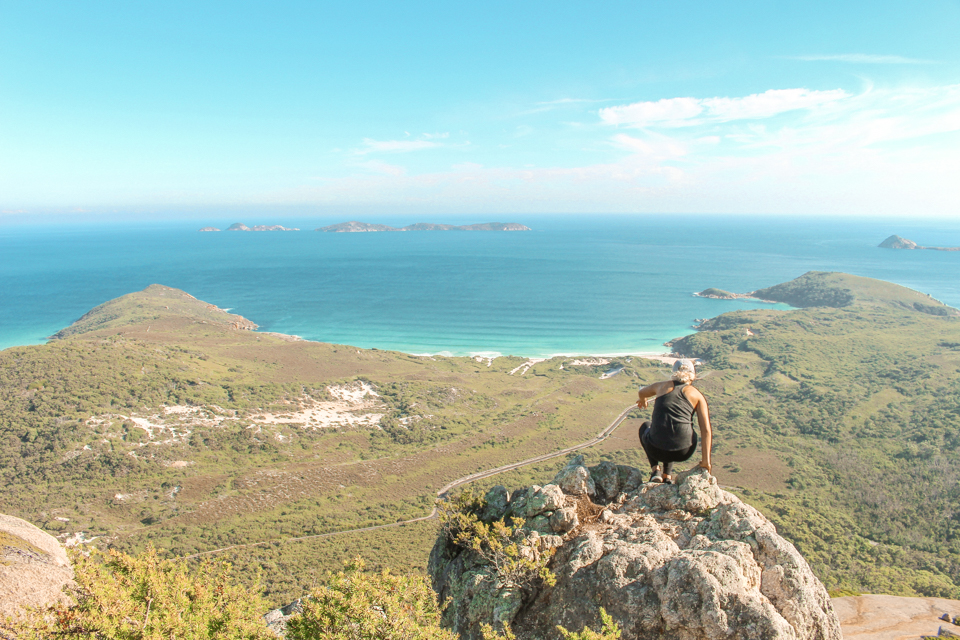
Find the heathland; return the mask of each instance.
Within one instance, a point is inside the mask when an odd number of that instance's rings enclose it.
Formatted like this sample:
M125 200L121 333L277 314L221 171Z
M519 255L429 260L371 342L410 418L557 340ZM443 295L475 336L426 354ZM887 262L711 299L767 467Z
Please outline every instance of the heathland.
M174 557L264 540L267 544L224 551L246 580L261 570L269 601L277 605L303 594L344 559L360 552L375 566L421 572L437 531L433 521L357 534L293 541L288 539L411 519L429 514L437 490L456 477L563 448L594 436L635 400L637 386L669 375L662 363L641 358L544 360L423 357L305 341L250 330L254 325L172 288L155 285L100 306L48 344L0 351L0 509L73 541L90 540L132 552L153 544ZM839 274L813 273L762 293L801 309L729 312L702 324L696 333L673 343L674 351L703 359L701 387L710 400L715 426L715 474L722 484L762 510L809 560L815 572L834 593L860 592L960 597L960 320L955 311L922 294L883 282ZM635 436L642 416L638 410L610 438L584 453L591 464L603 459L643 467ZM554 460L482 481L479 486L543 483L564 461Z

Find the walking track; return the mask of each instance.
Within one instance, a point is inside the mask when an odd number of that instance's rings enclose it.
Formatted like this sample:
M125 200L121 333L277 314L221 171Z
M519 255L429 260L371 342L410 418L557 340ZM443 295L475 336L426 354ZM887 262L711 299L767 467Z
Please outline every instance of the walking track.
M595 437L585 442L557 451L485 471L477 472L457 479L442 487L437 493L437 497L443 497L454 489L474 481L483 479L532 464L556 458L595 445L609 437L636 406L632 404L619 414L620 415ZM430 514L422 517L392 523L299 537L273 539L264 541L234 545L189 555L182 557L188 559L221 553L229 550L260 546L276 543L284 543L331 537L401 526L434 519L439 514L435 505Z

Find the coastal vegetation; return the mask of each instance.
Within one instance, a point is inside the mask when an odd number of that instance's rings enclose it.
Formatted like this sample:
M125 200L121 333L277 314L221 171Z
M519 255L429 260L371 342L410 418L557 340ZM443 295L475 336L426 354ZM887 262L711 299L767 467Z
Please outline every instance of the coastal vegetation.
M24 517L65 540L89 540L131 553L145 550L148 540L170 556L185 556L250 542L265 543L226 554L245 577L263 566L266 595L276 604L301 596L315 580L359 551L376 556L371 568L423 569L437 528L433 521L339 540L320 538L289 544L283 540L396 522L430 514L437 490L455 478L586 440L612 421L629 402L637 377L656 378L660 364L642 360L580 364L575 360L529 363L523 358L434 358L308 342L246 330L242 320L172 288L155 286L100 306L48 344L0 351L0 476L6 489L0 496L0 511ZM600 381L601 373L621 365L627 367L614 377Z
M895 285L841 274L813 274L763 292L805 308L791 312L745 311L724 314L702 324L699 332L673 343L676 351L706 360L713 371L701 384L710 399L719 439L734 445L716 457L716 465L740 471L751 466L751 457L737 453L740 447L774 452L785 465L782 489L743 489L742 496L764 511L805 555L824 582L835 590L932 595L957 598L960 593L960 488L960 374L960 322L955 311L922 294Z
M174 289L157 286L103 305L48 344L0 351L0 511L27 519L67 541L87 542L135 555L156 544L159 557L187 556L243 544L222 553L247 587L261 568L264 595L273 607L301 596L357 554L367 557L370 569L421 573L438 530L436 520L330 538L327 534L429 515L437 490L455 478L588 440L635 400L636 386L668 376L669 369L655 361L632 358L590 361L423 357L310 342L248 330L253 325ZM715 427L714 473L723 485L766 513L809 560L816 573L834 593L866 592L960 598L960 320L954 310L917 291L843 274L812 273L763 293L799 309L732 312L704 322L696 333L673 342L673 350L703 360L701 387L710 401ZM635 439L642 413L637 411L607 440L584 453L591 464L603 460L644 467ZM476 482L476 489L542 483L564 463L556 459Z
M95 638L107 640L158 640L173 638L267 640L275 637L263 623L264 602L256 590L239 586L227 562L204 562L194 569L181 561L162 558L151 548L135 557L111 549L105 553L73 554L75 585L70 588L72 603L63 602L36 610L8 627L13 636L25 640L44 640L58 638Z

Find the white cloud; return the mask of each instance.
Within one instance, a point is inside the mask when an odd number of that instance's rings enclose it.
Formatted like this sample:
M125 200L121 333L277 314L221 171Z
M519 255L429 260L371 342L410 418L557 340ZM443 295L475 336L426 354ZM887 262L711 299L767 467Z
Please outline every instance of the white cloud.
M379 141L364 137L363 142L364 147L355 151L361 155L371 153L401 153L433 148L441 146L443 144L426 140L399 140Z
M657 212L908 215L955 216L960 200L960 85L925 87L869 88L861 93L832 99L828 91L810 97L809 92L760 94L758 99L696 100L701 114L688 118L710 126L607 131L603 138L613 155L588 165L510 166L511 151L504 153L502 166L461 163L446 170L411 175L367 165L364 171L272 196L273 200L359 205L392 210L396 207L419 211L502 212ZM685 106L669 101L647 112L675 119ZM775 119L760 117L771 112L786 114Z
M639 102L628 105L604 108L599 110L599 116L605 123L617 125L622 124L641 126L660 124L664 126L675 126L701 114L703 110L700 100L693 98L670 98L652 102Z
M861 64L936 64L936 61L920 59L916 59L895 55L851 54L838 54L836 55L810 55L792 56L793 59L805 61L832 61Z
M608 102L612 99L589 99L567 98L563 98L555 100L537 102L538 105L559 105L568 104L587 103Z
M821 91L798 88L793 89L769 90L763 93L734 98L718 97L703 99L686 97L663 99L601 109L598 113L602 121L609 124L642 128L651 127L681 127L706 123L725 122L736 120L768 118L785 112L816 107L849 97L847 93L841 89Z
M353 163L353 166L357 166L365 168L373 172L385 175L394 176L400 176L405 175L406 171L404 167L396 165L389 164L380 160L374 159Z
M688 154L688 146L681 141L666 137L661 137L649 139L642 139L622 134L616 134L612 139L615 145L626 150L651 158L660 159L679 158Z

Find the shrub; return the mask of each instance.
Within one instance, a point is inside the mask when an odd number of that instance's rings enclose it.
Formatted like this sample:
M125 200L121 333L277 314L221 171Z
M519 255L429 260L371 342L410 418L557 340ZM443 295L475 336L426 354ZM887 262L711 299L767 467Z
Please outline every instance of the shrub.
M327 584L316 589L302 602L303 612L287 621L286 639L293 640L455 640L454 634L440 627L440 613L435 594L422 577L393 575L387 570L374 575L363 574L363 560L358 556L348 568L347 573L342 571L331 577Z
M570 632L560 625L556 626L565 640L618 640L621 636L621 631L618 626L607 613L605 609L601 607L600 612L602 627L601 632L596 632L586 626L580 633Z
M265 626L262 615L268 608L259 595L231 583L230 564L223 562L205 562L193 570L184 561L161 559L155 550L151 548L137 558L109 549L104 562L99 551L87 556L78 553L73 556L76 586L70 590L74 604L58 604L32 611L27 620L15 626L17 637L23 639L86 638L99 640L234 639L266 639L275 637Z
M504 588L523 588L529 586L537 577L552 587L557 579L547 566L554 552L553 548L540 552L522 544L528 532L524 529L525 519L513 517L509 524L502 518L489 524L482 521L478 515L483 507L483 500L471 492L464 492L451 501L438 501L438 509L444 533L451 542L463 548L472 550L495 569L498 586Z

